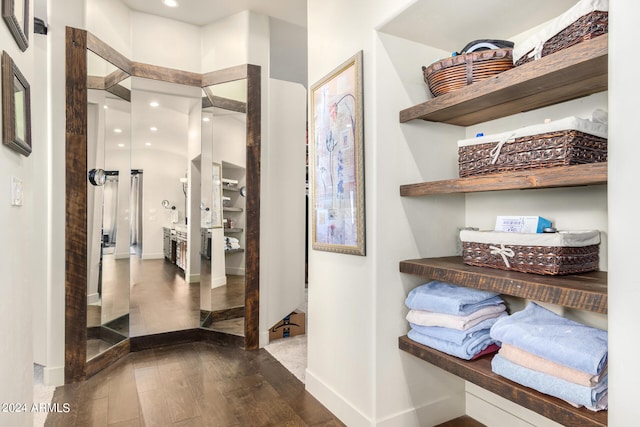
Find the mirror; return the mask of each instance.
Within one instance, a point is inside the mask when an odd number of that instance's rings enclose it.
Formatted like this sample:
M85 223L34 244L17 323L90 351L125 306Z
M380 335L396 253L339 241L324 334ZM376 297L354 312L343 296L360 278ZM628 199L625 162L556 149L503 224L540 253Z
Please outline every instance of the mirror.
M121 70L89 51L88 55L87 132L87 170L89 184L87 190L87 337L86 359L90 360L129 337L129 242L129 195L131 132L131 105L129 101L129 79Z
M260 187L261 71L259 66L247 64L203 74L199 74L130 61L85 30L66 27L66 154L65 301L65 383L81 381L103 369L132 350L198 340L243 346L248 350L258 349L260 266ZM242 332L229 333L201 327L201 293L208 312L212 307L212 275L202 284L200 266L205 238L201 243L202 229L210 227L224 240L223 179L238 189L234 204L235 225L245 221L241 236L224 259L224 278L233 267L234 275L244 277L244 285L238 287L244 296L235 309L243 312ZM242 80L245 92L244 135L244 154L225 159L211 146L204 156L211 156L205 163L201 150L202 87L212 107L233 111L238 101L224 94L217 100L216 86ZM164 141L148 139L144 132L158 132L168 124L168 118L157 119L156 125L144 121L153 114L142 114L142 109L154 108L150 98L159 94L172 98L165 104L181 122L182 132L163 136ZM188 301L180 315L170 312L177 305L174 300L157 301L158 310L148 312L140 303L147 293L156 298L173 285L173 293ZM225 248L212 239L212 264L209 271L221 268L214 251ZM128 292L115 299L107 289L113 282ZM120 140L115 136L116 120L123 119L128 111L131 129L118 124ZM173 320L171 325L155 328L148 319ZM202 197L201 176L206 173L205 185L212 184ZM218 213L215 218L206 216L206 208ZM164 149L154 155L150 150L155 145ZM159 157L170 158L169 164L160 164ZM235 257L235 263L227 262L229 256ZM203 172L204 163L212 169ZM217 101L227 102L224 109ZM95 58L92 51L107 62ZM185 286L176 286L180 278ZM156 173L160 167L165 174Z
M238 336L244 336L245 291L246 205L246 194L239 191L246 186L246 160L247 122L246 118L247 84L245 79L203 87L202 142L200 169L202 178L201 238L203 243L201 250L201 327Z
M200 293L199 286L199 260L191 255L199 253L199 235L192 234L193 218L192 211L198 215L196 219L199 224L199 209L191 210L192 202L200 205L199 178L191 166L191 159L199 154L200 148L192 129L197 125L199 134L201 107L200 88L133 76L131 97L132 115L132 167L137 173L136 188L132 187L132 211L136 210L140 219L134 235L137 242L136 253L131 260L131 336L135 337L196 328L199 324Z

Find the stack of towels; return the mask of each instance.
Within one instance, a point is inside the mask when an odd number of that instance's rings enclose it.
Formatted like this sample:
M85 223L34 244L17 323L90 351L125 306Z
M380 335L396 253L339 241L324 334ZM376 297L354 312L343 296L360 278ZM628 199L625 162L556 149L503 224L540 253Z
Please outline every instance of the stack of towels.
M524 310L499 320L491 327L491 338L502 343L500 351L492 360L492 371L513 381L541 392L564 400L577 407L582 406L595 411L607 409L608 391L607 361L608 357L608 335L606 331L586 326L558 315L534 303L529 303Z
M225 244L224 249L226 250L225 251L237 249L240 249L240 244L238 239L237 238L225 236L224 240Z
M467 360L471 360L498 350L495 340L490 337L490 328L500 318L507 315L503 301L497 294L453 285L437 281L432 281L414 289L408 294L405 303L410 310L406 317L412 327L407 336L412 340L445 353Z

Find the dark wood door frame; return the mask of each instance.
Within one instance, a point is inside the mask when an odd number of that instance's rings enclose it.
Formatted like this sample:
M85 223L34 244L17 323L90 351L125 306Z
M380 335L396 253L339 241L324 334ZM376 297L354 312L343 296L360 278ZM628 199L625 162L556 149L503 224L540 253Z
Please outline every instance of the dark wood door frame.
M66 176L65 277L65 384L84 380L133 350L129 338L92 359L86 361L87 333L87 145L87 91L90 86L116 90L117 83L128 76L140 77L199 87L245 79L247 83L246 128L247 151L246 156L247 167L246 218L245 279L245 316L244 347L247 351L259 349L259 309L260 193L261 123L261 66L247 64L203 74L195 73L131 61L86 30L66 27ZM87 79L87 51L91 51L121 69L102 79ZM180 334L178 339L199 340L214 342L219 338L224 342L225 338L218 333L201 328ZM151 340L146 340L146 345L152 345Z

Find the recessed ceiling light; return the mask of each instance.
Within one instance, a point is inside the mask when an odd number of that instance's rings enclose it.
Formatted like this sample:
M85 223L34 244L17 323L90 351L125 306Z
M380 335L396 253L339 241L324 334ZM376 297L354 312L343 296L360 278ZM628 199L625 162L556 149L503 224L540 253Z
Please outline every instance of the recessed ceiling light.
M178 6L178 5L177 1L173 0L163 0L163 2L166 6L174 8Z
M154 108L159 106L159 103L156 101L151 101L149 105L152 107L154 107Z
M108 109L109 108L108 105L104 105L103 107L104 109Z
M209 122L210 120L210 118L208 117L203 117L203 122Z
M115 128L114 131L116 133L121 133L123 132L122 129L118 128Z
M153 144L150 142L146 142L145 144L146 146L150 146Z
M153 126L154 127L150 127L150 130L153 132L157 131L158 129L157 127Z
M118 145L118 147L125 147L125 144L121 143L120 143L116 145Z

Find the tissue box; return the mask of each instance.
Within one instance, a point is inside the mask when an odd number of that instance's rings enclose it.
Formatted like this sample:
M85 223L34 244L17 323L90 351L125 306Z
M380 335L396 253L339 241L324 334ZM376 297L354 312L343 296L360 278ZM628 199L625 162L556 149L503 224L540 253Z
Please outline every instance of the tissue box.
M479 231L462 230L459 237L463 243L463 262L470 265L545 275L559 275L579 273L597 270L599 263L599 251L600 235L598 230L578 231L565 231L554 233L511 233L495 231Z
M552 227L551 221L539 216L498 216L495 225L495 231L529 233L542 233L544 228Z

